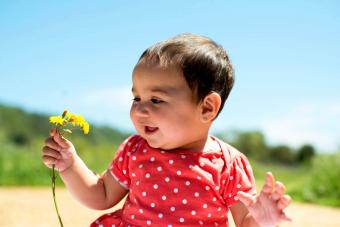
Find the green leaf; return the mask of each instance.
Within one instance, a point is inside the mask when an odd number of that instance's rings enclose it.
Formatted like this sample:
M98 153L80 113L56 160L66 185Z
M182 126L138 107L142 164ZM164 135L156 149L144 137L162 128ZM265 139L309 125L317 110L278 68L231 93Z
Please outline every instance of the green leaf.
M72 134L72 131L69 129L63 129L63 131L68 133Z

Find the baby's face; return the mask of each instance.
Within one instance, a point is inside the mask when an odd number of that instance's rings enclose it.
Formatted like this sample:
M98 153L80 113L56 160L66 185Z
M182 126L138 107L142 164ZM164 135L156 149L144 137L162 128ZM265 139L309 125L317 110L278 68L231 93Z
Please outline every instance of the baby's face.
M166 69L155 66L156 67L138 65L133 72L132 78L133 82L132 92L134 97L130 112L130 116L135 127L139 135L146 139L149 145L153 147L168 150L179 148L188 149L195 149L197 145L197 141L203 137L206 132L206 128L202 125L200 105L194 101L192 92L187 84L181 71L174 68Z

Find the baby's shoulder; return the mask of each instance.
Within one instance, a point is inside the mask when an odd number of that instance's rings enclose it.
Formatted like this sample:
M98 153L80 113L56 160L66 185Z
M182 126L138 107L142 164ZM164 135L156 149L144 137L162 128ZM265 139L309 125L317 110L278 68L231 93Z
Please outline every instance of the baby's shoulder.
M121 151L130 152L128 153L134 152L139 148L145 147L146 145L146 141L139 135L135 134L130 136L122 142L118 150Z
M235 159L244 158L245 158L245 155L236 148L233 146L222 140L215 137L215 139L219 144L225 160L227 164L228 163L232 163Z

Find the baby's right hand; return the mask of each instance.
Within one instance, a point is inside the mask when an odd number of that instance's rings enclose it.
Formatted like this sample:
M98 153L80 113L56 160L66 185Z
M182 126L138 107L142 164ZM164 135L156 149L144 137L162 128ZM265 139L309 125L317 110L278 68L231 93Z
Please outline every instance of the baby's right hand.
M54 164L57 171L61 172L71 167L75 160L76 155L77 155L74 147L72 143L64 138L58 133L56 129L52 129L50 132L50 137L48 137L45 141L44 145L45 145L42 149L43 154L42 157L43 162L47 167L51 168Z

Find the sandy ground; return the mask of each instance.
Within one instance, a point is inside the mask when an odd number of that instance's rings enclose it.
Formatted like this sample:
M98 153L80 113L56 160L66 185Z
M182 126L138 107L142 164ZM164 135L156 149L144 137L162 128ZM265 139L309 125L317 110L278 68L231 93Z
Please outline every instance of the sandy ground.
M51 227L59 227L59 225L54 208L51 190L50 188L34 188L30 187L8 188L0 187L0 226L3 227ZM293 218L293 222L279 225L285 227L315 227L319 226L326 227L340 227L340 209L305 204L293 203L286 212ZM83 206L75 200L72 197L64 188L58 188L56 192L60 211L65 227L81 227L88 226L95 218L108 211L97 211L91 210ZM113 210L122 205L119 203ZM230 225L234 227L233 223Z

